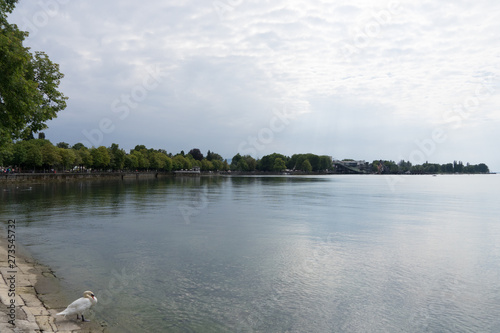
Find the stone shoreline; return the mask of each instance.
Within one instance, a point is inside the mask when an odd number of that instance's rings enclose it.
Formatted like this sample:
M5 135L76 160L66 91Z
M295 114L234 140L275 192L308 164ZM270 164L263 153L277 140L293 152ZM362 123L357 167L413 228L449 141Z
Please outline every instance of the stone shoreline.
M66 307L74 299L81 297L82 289L72 300L68 300L61 288L60 281L49 268L38 263L16 245L15 259L17 267L13 270L9 268L6 233L6 228L0 228L0 276L0 332L4 333L11 332L59 332L63 333L109 332L106 323L90 322L77 321L74 316L68 317L54 315ZM14 325L10 324L12 313L15 313ZM12 293L11 285L15 285L15 297ZM14 311L10 304L14 301ZM15 280L8 280L14 276Z
M0 173L0 184L16 184L20 183L29 184L33 184L51 182L60 182L81 181L104 180L147 179L153 179L161 177L173 177L174 173L157 172L104 172L82 173Z

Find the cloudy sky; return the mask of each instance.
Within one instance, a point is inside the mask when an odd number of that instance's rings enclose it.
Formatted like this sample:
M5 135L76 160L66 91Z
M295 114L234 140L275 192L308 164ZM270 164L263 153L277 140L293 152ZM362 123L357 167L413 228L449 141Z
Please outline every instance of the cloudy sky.
M214 151L229 159L236 153L249 154L257 158L273 152L288 154L309 152L330 155L336 158L410 160L415 163L461 161L488 164L493 171L500 171L500 111L500 2L492 0L415 1L355 0L344 1L256 0L115 1L21 0L9 20L31 34L25 43L35 51L45 51L65 75L60 88L68 98L68 108L47 124L46 137L53 142L84 143L89 146L118 144L127 151L138 144L174 153L195 148Z

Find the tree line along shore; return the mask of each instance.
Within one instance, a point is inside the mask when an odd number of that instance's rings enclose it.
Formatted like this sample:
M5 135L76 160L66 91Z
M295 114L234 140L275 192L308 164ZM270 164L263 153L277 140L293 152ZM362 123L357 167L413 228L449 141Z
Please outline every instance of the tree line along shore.
M203 172L226 172L230 171L245 172L279 172L326 173L364 173L387 174L465 174L490 173L487 165L483 163L475 165L455 161L447 164L425 163L421 165L414 165L408 161L397 162L384 160L376 160L372 162L358 161L347 159L340 161L334 161L330 156L311 154L295 154L290 157L277 153L266 155L259 159L255 159L251 156L237 154L233 156L230 163L220 155L209 150L205 155L197 148L193 148L187 153L182 152L175 154L169 153L165 150L148 148L143 145L138 145L128 153L117 144L113 143L110 147L101 146L89 148L80 143L71 146L63 142L53 145L50 141L43 138L18 141L4 145L0 149L0 171L4 173L10 172L27 173L56 172L125 171L149 171L170 172L197 168Z

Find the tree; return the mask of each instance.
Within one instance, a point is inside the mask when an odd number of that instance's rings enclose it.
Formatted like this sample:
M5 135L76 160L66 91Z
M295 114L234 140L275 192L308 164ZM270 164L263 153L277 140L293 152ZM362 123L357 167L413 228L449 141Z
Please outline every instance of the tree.
M172 159L165 154L166 153L162 153L161 152L160 157L162 161L163 166L163 170L168 172L172 170Z
M187 158L180 154L178 154L172 159L173 165L173 169L175 170L179 170L184 169L188 170L192 168L192 164L190 162Z
M192 148L189 153L194 159L198 161L202 161L204 157L200 150L201 149L196 148Z
M481 163L477 165L477 167L476 171L480 173L488 173L490 172L488 166L486 164L482 163Z
M79 161L79 165L82 167L91 168L93 164L93 159L89 149L83 146L83 147L75 151L78 156L77 159Z
M286 169L286 162L290 159L285 156L277 153L274 153L269 155L263 156L261 160L259 160L257 167L260 171L276 171L275 168L275 160L278 158L285 162L285 168L282 169Z
M452 163L446 163L448 164L443 164L441 167L441 171L444 173L453 173L454 171L454 167Z
M319 157L319 170L331 170L333 167L332 158L329 156L323 155Z
M49 141L43 140L36 140L39 141L47 141L45 142L40 142L41 145L42 143L41 150L42 154L43 164L44 165L49 168L53 168L56 165L60 164L62 160L60 154L59 156L58 148L52 145Z
M230 168L232 170L237 170L237 166L239 162L242 158L242 156L238 153L235 155L234 155L231 161Z
M59 72L59 66L51 61L45 53L41 52L30 53L29 48L23 46L24 40L29 34L18 29L17 25L8 23L7 15L13 11L17 0L0 0L0 146L15 139L28 139L33 138L33 134L47 128L46 121L55 118L57 113L66 107L66 97L58 89L63 74Z
M129 155L126 155L124 163L125 167L130 170L136 170L138 166L138 160L136 155L132 154L127 154Z
M59 142L56 146L59 148L69 149L69 144L65 142Z
M109 149L110 159L110 166L114 171L123 169L125 162L125 156L126 154L124 150L119 148L118 144L113 143Z
M142 151L147 151L147 149L145 145L136 145L134 149L133 150L141 152Z
M42 164L42 155L40 147L34 143L28 143L28 147L26 156L25 165L27 167L35 169L36 167L40 167Z
M280 172L286 169L286 165L285 161L281 158L277 157L274 161L273 171L278 171Z
M213 170L214 166L213 165L209 160L205 159L201 161L201 171L209 171Z
M76 157L76 155L74 151L70 149L60 148L59 146L58 151L61 158L61 164L64 170L72 166L75 161Z
M207 160L212 162L214 161L218 161L223 162L223 160L222 156L216 153L212 152L209 149L206 156L206 158Z
M141 152L138 150L133 150L130 155L134 155L136 157L137 163L137 168L141 169L145 169L149 168L150 164L150 163L147 157L147 151Z
M408 172L411 168L412 165L410 161L407 161L401 160L398 164L399 171L403 173L404 173Z
M165 155L159 152L151 152L149 155L149 167L156 170L163 169L164 167L164 161L162 157L162 156L166 156Z
M310 162L306 158L302 164L301 169L306 172L311 172L312 170L312 166Z
M464 166L461 160L460 162L459 160L458 164L455 160L453 163L454 172L457 173L462 173L463 171Z
M92 157L93 163L93 167L97 169L103 169L109 166L110 162L110 157L107 148L103 146L99 146L101 147L95 148L93 147L90 151Z
M20 141L15 143L13 147L12 162L15 165L20 166L24 165L25 162L27 157L27 151L26 142L24 141Z
M13 155L13 144L11 143L7 143L4 145L0 145L0 166L4 166L9 164L12 159Z
M245 159L244 160L243 158L239 160L236 166L236 169L234 170L241 171L245 171L245 172L249 171L249 167Z
M245 161L247 165L247 171L254 171L256 170L257 162L254 158L249 155L246 155L242 157Z
M76 143L76 144L71 147L71 148L75 150L79 150L83 148L87 148L82 144L84 143Z
M224 170L224 165L222 161L215 159L211 161L211 162L213 166L214 170L219 171Z

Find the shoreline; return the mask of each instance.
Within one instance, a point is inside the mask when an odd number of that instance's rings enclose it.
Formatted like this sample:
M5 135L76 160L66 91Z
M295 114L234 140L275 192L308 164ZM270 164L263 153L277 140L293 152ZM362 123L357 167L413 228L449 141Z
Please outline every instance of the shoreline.
M152 172L107 172L85 173L20 173L0 174L0 185L27 184L62 183L67 183L80 181L127 180L139 180L164 178L205 177L222 177L255 176L331 176L339 175L340 176L359 175L402 176L412 176L461 175L488 175L497 174L496 172L484 173L433 173L405 174L391 173L386 174L372 173L350 173L328 172L310 172L310 173L298 171L290 172L262 172L258 171L248 172L237 171L229 172L208 172L194 173L188 172L182 173L150 171Z
M95 321L82 323L74 318L55 315L64 309L72 300L67 299L67 294L61 287L60 281L49 267L37 262L22 245L15 243L15 260L17 267L9 269L8 254L7 229L2 226L0 240L0 332L70 332L75 333L98 332L108 332L107 323ZM15 290L15 297L13 292L12 285ZM82 296L78 294L75 299ZM12 326L12 320L16 325Z
M105 180L111 180L115 179L118 180L141 179L153 179L161 177L173 177L173 174L158 172L106 172L84 173L71 173L67 172L65 173L6 173L0 174L0 184L16 184L20 183L31 184L54 182L67 182L82 181Z

